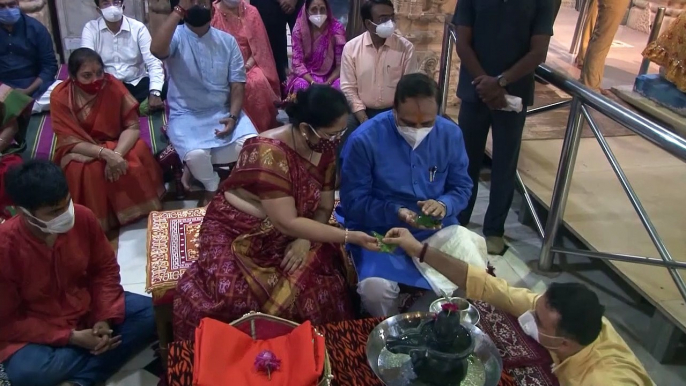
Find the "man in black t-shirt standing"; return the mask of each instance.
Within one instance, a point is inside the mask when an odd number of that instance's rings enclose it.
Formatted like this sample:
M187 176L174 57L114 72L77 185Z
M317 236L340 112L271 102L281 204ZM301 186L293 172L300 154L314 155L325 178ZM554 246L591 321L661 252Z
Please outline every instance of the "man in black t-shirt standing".
M552 31L554 7L552 0L459 0L452 22L457 26L457 53L461 60L461 65L457 95L462 101L458 121L463 133L469 160L469 174L474 184L470 202L459 216L460 224L468 225L477 195L479 174L484 154L489 128L493 128L492 171L489 206L485 216L483 232L487 242L488 252L492 254L501 254L505 251L504 236L504 225L514 194L516 171L521 139L526 116L526 106L532 105L534 92L534 69L545 60ZM508 105L505 98L508 94L522 99L523 112L501 111Z

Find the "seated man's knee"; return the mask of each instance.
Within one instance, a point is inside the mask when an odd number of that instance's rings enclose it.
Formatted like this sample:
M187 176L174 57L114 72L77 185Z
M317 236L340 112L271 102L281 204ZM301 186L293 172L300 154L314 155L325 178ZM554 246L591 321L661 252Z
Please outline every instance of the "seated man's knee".
M215 191L218 189L219 181L219 177L213 169L211 152L208 150L200 149L196 149L188 152L184 158L184 161L194 178L204 185L205 190L210 191Z
M398 284L394 282L381 278L374 277L365 279L359 282L357 290L361 297L362 303L364 307L371 315L376 317L393 315L397 313L397 301L400 291Z
M66 381L77 371L84 366L87 360L87 355L83 355L76 349L67 347L65 348L54 348L42 345L28 344L14 354L4 363L5 371L12 386L54 386Z

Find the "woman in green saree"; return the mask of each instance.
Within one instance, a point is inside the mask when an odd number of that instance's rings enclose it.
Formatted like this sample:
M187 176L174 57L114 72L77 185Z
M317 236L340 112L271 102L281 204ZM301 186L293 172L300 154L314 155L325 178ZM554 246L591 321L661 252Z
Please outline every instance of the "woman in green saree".
M6 196L4 190L4 176L5 172L15 165L19 164L23 161L19 155L24 149L25 145L24 139L26 130L30 117L32 107L34 100L30 97L16 91L10 87L0 82L0 222L9 217L10 213L6 208L12 204Z

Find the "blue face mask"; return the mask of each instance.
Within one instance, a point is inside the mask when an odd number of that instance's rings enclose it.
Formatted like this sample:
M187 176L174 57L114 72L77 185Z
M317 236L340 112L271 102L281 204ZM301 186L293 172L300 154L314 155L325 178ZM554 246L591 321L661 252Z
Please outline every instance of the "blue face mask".
M17 6L13 8L8 8L0 9L0 24L10 25L14 25L19 19L21 15L20 10Z

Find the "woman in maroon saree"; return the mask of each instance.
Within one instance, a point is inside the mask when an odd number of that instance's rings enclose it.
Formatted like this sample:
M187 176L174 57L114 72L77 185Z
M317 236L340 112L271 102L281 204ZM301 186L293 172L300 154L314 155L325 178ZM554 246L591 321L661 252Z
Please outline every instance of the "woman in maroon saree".
M268 131L246 141L235 168L209 206L201 228L199 258L185 273L178 283L174 303L174 331L176 340L193 340L196 326L203 317L210 317L228 323L251 311L257 311L299 322L309 320L316 324L345 320L354 317L348 290L356 284L355 270L343 253L340 243L350 242L377 251L376 238L360 232L349 231L328 225L334 202L335 164L335 148L345 128L348 111L347 101L341 92L327 86L319 85L298 93L296 102L286 109L292 124Z

